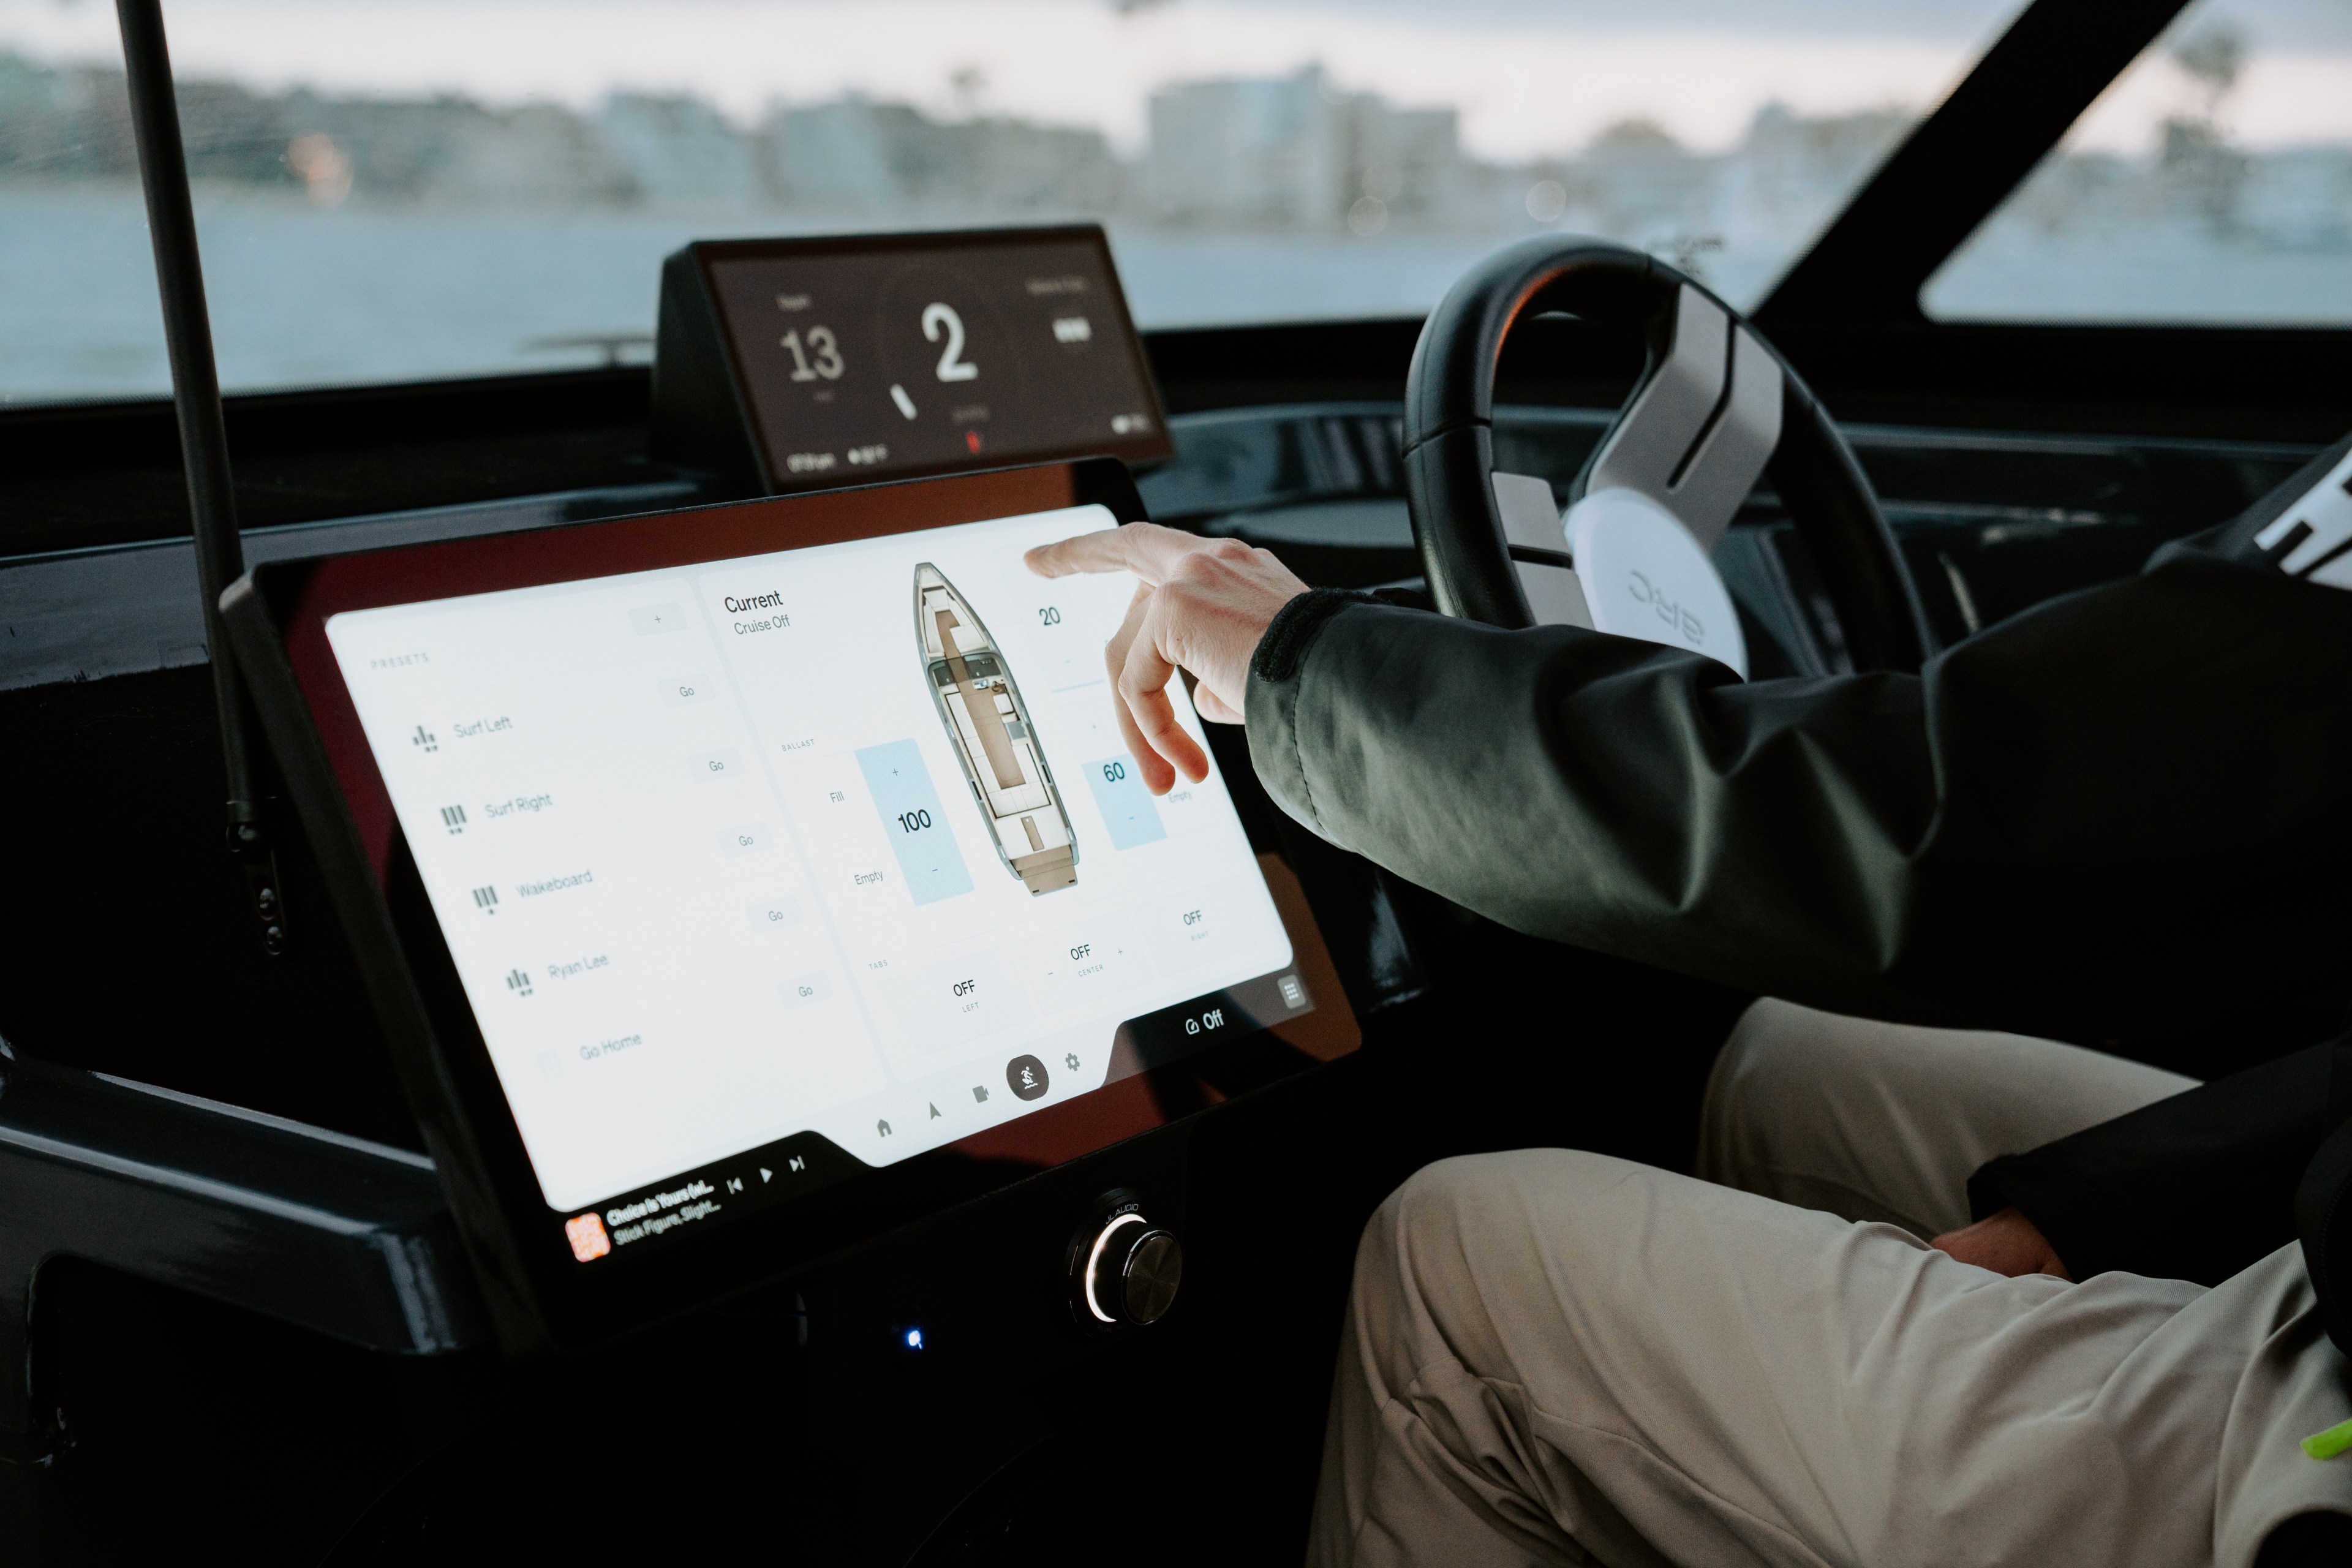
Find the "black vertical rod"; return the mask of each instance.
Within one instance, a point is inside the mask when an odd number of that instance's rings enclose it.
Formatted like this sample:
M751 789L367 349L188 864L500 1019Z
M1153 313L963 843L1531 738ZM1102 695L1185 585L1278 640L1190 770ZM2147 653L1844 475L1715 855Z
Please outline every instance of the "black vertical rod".
M254 800L242 703L218 607L219 595L244 570L218 381L181 128L159 0L117 0L131 115L156 265L190 506L208 652L220 716L231 810Z
M251 721L218 608L221 593L244 572L222 405L183 139L160 0L117 0L131 118L155 260L187 487L207 649L219 720L227 787L227 847L245 861L265 945L274 954L285 949L283 914L268 832L257 790Z

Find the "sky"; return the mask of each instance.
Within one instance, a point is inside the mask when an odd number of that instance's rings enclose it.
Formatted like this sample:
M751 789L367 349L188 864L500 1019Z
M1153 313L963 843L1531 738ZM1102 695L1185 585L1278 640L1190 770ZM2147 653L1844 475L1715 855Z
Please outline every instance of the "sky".
M1507 161L1570 151L1619 120L1648 118L1696 150L1729 146L1767 101L1812 115L1933 105L2007 21L2019 0L1163 0L1122 13L1099 0L166 0L175 66L183 76L233 79L265 90L296 86L388 97L451 90L499 104L547 99L586 109L613 89L696 92L747 124L777 101L808 102L857 91L955 117L984 112L1100 129L1125 153L1140 147L1150 91L1175 79L1277 75L1319 62L1337 89L1376 91L1401 104L1454 106L1470 152ZM2352 137L2352 6L2336 0L2207 0L2239 14L2256 50L2229 113L2233 130L2253 145ZM0 0L0 46L48 60L119 58L111 5L103 0ZM2158 63L2121 85L2078 132L2078 143L2144 147L2157 121L2194 100L2185 78Z

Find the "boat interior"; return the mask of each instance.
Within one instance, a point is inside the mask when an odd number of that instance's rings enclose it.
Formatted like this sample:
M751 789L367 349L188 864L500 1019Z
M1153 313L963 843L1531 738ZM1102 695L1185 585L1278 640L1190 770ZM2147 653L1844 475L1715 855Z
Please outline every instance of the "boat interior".
M403 1563L478 1559L945 1564L1296 1561L1317 1479L1332 1364L1358 1233L1382 1197L1429 1161L1477 1150L1574 1145L1688 1170L1702 1084L1748 994L1514 932L1315 837L1266 798L1238 728L1206 727L1251 852L1296 881L1362 1045L1304 1071L1163 1082L1157 1126L869 1230L849 1226L704 1299L591 1342L532 1351L503 1330L425 1137L367 967L304 815L274 806L276 902L256 922L251 861L222 851L224 744L179 406L145 395L0 404L0 816L14 824L0 958L0 1557L16 1563L149 1561L197 1541L239 1563ZM2052 597L2135 572L2156 546L2231 518L2352 425L2352 326L2263 322L1934 319L1919 304L1927 281L2175 18L2178 1L2032 0L1847 199L1748 315L1832 413L1865 468L1936 634L1948 647ZM656 419L662 364L230 392L220 402L242 568L541 531L752 500L760 480L679 458ZM1142 327L1139 338L1166 423L1167 455L1127 465L1152 521L1271 550L1310 584L1411 592L1423 585L1399 434L1419 315ZM1558 315L1513 331L1496 386L1496 467L1569 484L1645 367L1641 342ZM1822 572L1768 483L1750 493L1715 551L1759 679L1854 668ZM1182 1294L1162 1321L1108 1333L1074 1326L1064 1276L1071 1226L1109 1192L1137 1193L1184 1242ZM2210 1032L2106 1045L2194 1074L2224 1058ZM2247 1019L2285 1051L2327 1021Z

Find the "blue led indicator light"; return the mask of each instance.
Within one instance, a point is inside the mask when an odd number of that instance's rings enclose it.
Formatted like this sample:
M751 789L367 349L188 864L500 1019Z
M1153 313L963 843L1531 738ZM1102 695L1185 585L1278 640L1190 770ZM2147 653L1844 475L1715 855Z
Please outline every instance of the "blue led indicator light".
M923 1331L919 1328L908 1328L904 1332L904 1343L908 1350L921 1350L924 1346Z

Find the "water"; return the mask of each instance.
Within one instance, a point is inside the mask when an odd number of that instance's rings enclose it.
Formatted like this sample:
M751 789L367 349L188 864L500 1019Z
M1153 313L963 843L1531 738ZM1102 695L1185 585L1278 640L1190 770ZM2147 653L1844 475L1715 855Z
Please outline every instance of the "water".
M200 194L199 222L222 383L231 390L388 382L598 363L611 350L583 339L625 341L625 355L643 359L655 317L659 260L688 239L778 230L743 218L631 211L311 205L297 195L215 189ZM2352 250L2234 245L2184 230L2041 236L2004 224L1970 247L1927 292L1937 314L2037 320L2352 321ZM132 187L0 187L0 401L162 394L170 385L142 205ZM1114 224L1113 246L1139 323L1147 328L1420 314L1467 268L1512 235L1388 233L1370 239L1292 235L1189 233ZM1752 303L1783 265L1780 253L1709 254L1709 281L1737 303Z
M232 390L394 381L597 363L606 351L582 339L645 339L653 331L660 259L688 239L762 231L743 220L616 211L313 208L299 198L209 194L200 205L199 228L222 383ZM0 188L0 398L17 401L160 393L170 384L143 210L134 190ZM1418 314L1496 240L1478 236L1385 237L1378 240L1113 231L1119 268L1144 327Z
M2038 232L2028 223L1998 219L1955 257L1922 293L1929 315L1945 319L2282 325L2352 323L2352 247L2340 243L2295 245L2219 239L2209 231L2167 223Z

